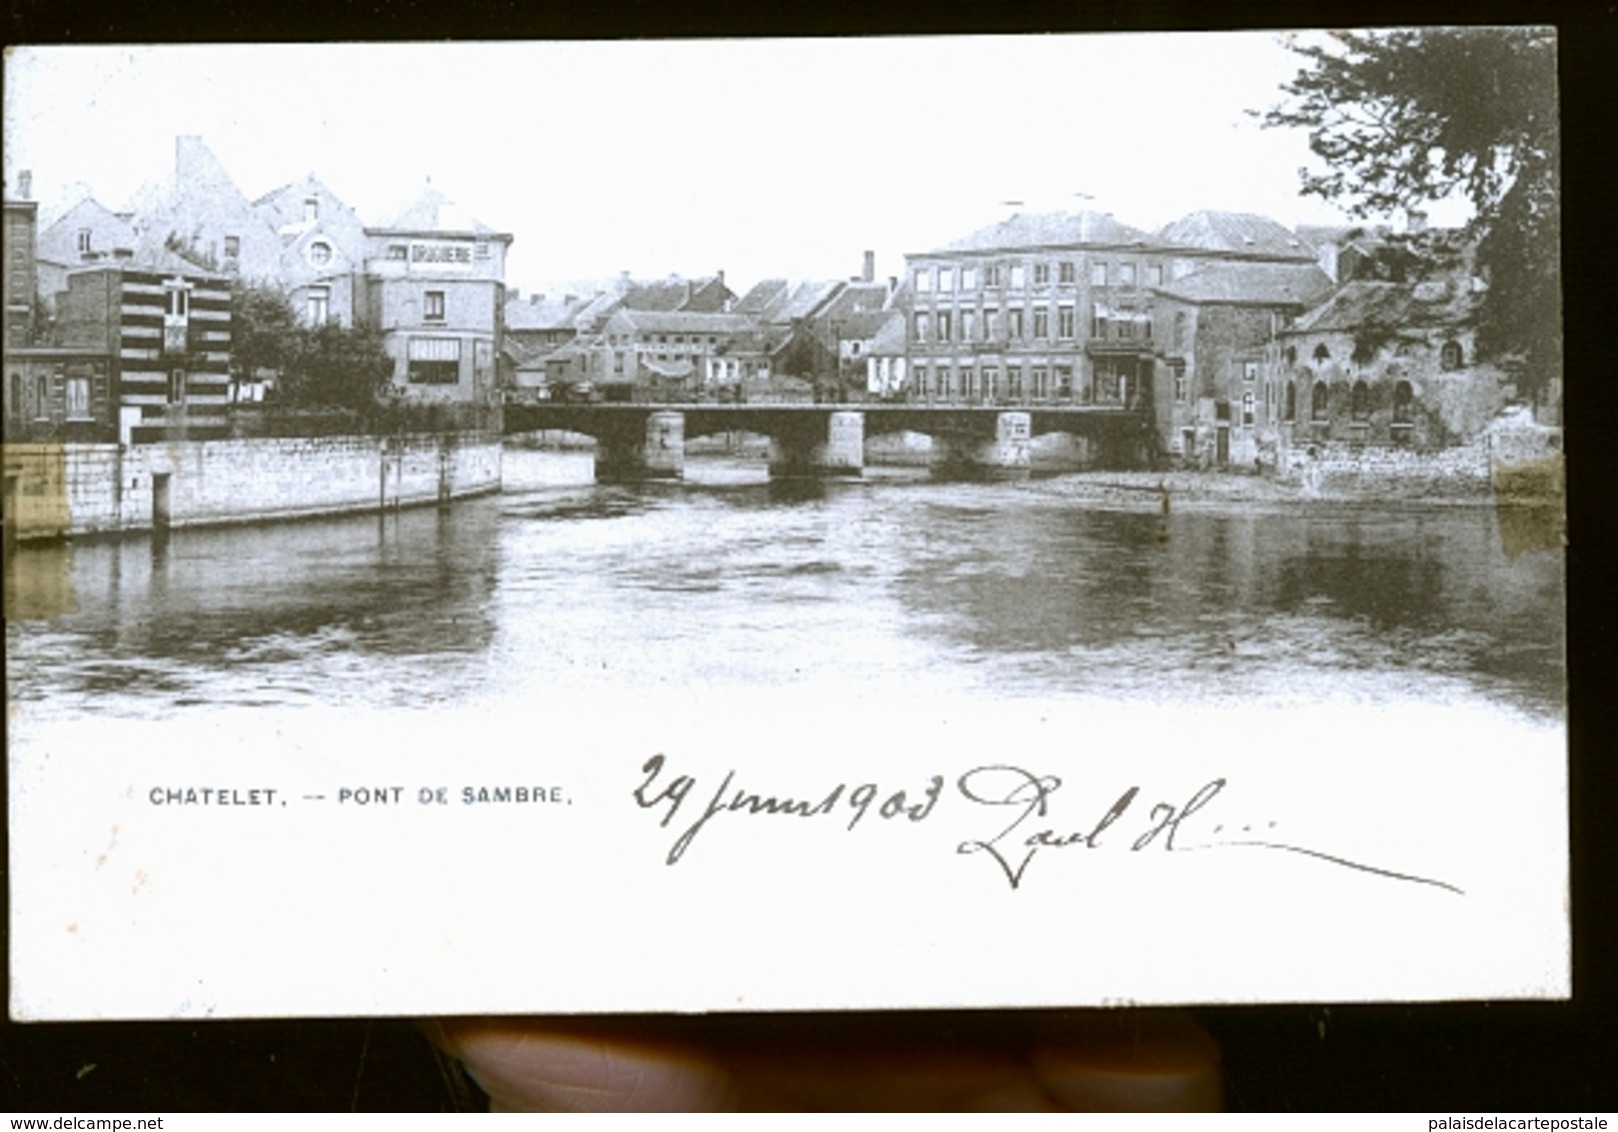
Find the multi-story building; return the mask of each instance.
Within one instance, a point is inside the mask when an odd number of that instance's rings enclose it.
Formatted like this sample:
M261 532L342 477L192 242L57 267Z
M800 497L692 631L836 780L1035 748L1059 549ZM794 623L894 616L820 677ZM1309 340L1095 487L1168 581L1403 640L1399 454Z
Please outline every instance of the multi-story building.
M1282 392L1271 365L1279 333L1295 318L1330 293L1330 280L1312 261L1295 263L1216 261L1152 288L1161 357L1154 399L1159 450L1188 462L1218 466L1253 466L1261 461L1273 463L1284 406Z
M396 361L394 385L401 393L420 399L484 402L498 394L496 359L503 330L505 260L513 237L471 217L431 186L416 201L386 223L366 228L367 250L364 263L363 312L369 324L381 330L386 348Z
M1141 231L1119 223L1110 214L1083 212L1075 214L1018 214L930 252L907 255L907 279L901 302L909 311L909 396L926 402L1110 404L1143 408L1152 392L1156 344L1150 288L1164 282L1169 256Z
M108 384L103 392L92 373L77 375L64 371L62 398L67 418L116 424L117 434L125 443L142 438L136 429L177 430L199 438L226 431L231 377L231 294L228 280L173 261L155 263L150 260L92 266L70 273L67 290L57 297L57 332L61 345L107 361Z

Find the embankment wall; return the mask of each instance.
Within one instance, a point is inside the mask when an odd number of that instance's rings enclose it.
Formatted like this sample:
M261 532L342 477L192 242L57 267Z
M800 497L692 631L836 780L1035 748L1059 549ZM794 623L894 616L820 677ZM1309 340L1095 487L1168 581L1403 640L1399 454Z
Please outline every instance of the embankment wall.
M7 444L4 451L5 515L8 537L29 540L280 519L437 503L497 491L501 483L501 440L493 433L443 433L386 437L354 436L166 442L143 445L51 443Z

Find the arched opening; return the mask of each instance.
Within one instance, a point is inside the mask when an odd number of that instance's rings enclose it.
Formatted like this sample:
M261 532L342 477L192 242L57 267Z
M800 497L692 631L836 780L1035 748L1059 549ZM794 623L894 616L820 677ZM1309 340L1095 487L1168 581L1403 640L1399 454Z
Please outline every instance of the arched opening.
M1394 386L1392 402L1393 423L1397 425L1402 424L1409 425L1413 419L1413 389L1410 382L1405 380L1400 380Z
M1362 380L1355 382L1351 390L1351 399L1350 403L1351 417L1355 422L1366 422L1369 417L1369 389L1366 383Z
M1440 355L1440 365L1443 370L1454 370L1459 368L1463 365L1464 359L1462 348L1458 342L1452 339L1445 342L1441 348Z
M1297 351L1296 347L1290 345L1286 348L1284 356L1286 365L1289 367L1295 366L1297 362Z
M1313 352L1313 357L1316 362L1324 362L1330 360L1331 356L1329 349L1323 342L1317 346Z
M1325 423L1329 417L1329 392L1327 384L1323 381L1317 381L1313 387L1311 399L1311 420L1317 423Z
M1296 403L1297 397L1296 382L1289 380L1286 386L1285 397L1284 420L1293 423L1296 419Z

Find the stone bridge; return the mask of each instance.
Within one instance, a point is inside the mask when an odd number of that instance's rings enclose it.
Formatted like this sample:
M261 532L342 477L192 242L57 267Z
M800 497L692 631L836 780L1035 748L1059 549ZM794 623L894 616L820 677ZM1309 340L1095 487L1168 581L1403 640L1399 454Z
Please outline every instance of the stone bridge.
M763 435L771 440L770 471L772 478L859 476L863 469L866 438L904 432L925 434L944 450L939 470L967 477L1015 478L1029 473L1033 438L1050 432L1084 437L1098 467L1140 467L1151 458L1151 420L1146 412L1114 406L939 406L904 404L646 404L534 402L506 404L503 430L508 434L545 430L571 431L597 440L596 477L604 483L683 477L685 441L703 436L741 432Z

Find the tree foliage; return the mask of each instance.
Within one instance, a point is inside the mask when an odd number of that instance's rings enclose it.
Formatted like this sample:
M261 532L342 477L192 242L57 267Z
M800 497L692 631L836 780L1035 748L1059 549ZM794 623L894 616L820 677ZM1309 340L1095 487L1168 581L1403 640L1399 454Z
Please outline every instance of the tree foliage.
M284 406L300 408L345 408L364 412L374 409L390 383L395 362L385 351L381 333L363 324L347 327L331 322L311 327L300 323L286 294L273 287L243 283L233 293L233 357L238 371L248 378L264 370L276 373L277 398Z
M1360 218L1421 209L1428 203L1462 192L1474 208L1469 234L1476 242L1478 267L1491 283L1477 310L1479 352L1515 372L1523 391L1536 393L1561 372L1559 269L1560 234L1555 32L1548 28L1443 28L1333 33L1325 43L1292 45L1305 64L1282 89L1287 99L1259 116L1266 126L1308 129L1310 149L1326 163L1324 171L1300 170L1302 193L1333 201Z

